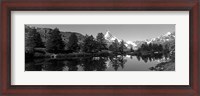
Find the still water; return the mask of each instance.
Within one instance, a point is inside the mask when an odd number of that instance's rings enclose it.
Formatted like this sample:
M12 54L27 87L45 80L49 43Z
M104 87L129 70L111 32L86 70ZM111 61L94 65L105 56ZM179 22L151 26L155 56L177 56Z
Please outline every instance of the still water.
M43 59L37 59L26 61L25 66L25 70L28 71L152 71L148 68L156 66L160 61L168 59L168 57L162 55L146 56L132 56L128 55L124 56L118 55L117 56L99 57L86 57L69 59L61 60Z

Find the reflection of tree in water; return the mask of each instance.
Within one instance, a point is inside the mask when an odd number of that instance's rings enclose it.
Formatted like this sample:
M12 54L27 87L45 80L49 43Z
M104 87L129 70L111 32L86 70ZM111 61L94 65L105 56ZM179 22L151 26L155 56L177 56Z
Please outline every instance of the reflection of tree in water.
M164 55L166 61L170 56L170 55L171 54L167 53L162 54Z
M149 60L149 62L161 59L163 58L163 55L166 59L169 55L159 54L155 54L151 55L138 55L136 56L139 62L141 58L146 64Z
M91 57L74 59L66 60L61 60L63 61L58 60L42 59L35 59L30 61L26 61L25 68L26 71L42 71L40 70L49 71L63 71L61 70L68 71L76 71L81 70L78 68L83 67L80 69L83 69L85 71L105 71L108 67L109 66L105 63L108 61L108 57L109 59L110 64L115 71L119 70L119 68L124 68L125 64L127 61L125 58L125 56L119 55L112 55L114 56L106 57ZM136 57L138 60L139 61L141 60L147 63L148 61L152 62L151 61L159 60L165 58L169 58L169 55L167 54L153 54L149 55L141 56L143 55L137 55Z
M78 68L79 64L83 69L85 71L105 71L107 67L106 64L107 59L108 61L108 57L97 57L97 59L95 59L92 57L88 58L83 58L67 60L47 60L43 59L43 61L37 62L39 61L35 62L35 61L26 62L25 70L28 71L42 71L40 70L47 71L60 71L64 70L71 71L78 71L79 67ZM36 60L38 60L37 58Z
M142 59L146 64L148 60L148 56L141 56Z
M92 58L85 58L81 60L82 64L81 66L83 67L83 70L88 71L105 71L107 67L106 68L106 63L104 63L108 60L107 59L106 57L99 57L96 59L95 59L91 57Z
M148 59L151 63L152 60L152 57L150 56L149 55Z
M71 60L64 61L65 67L68 67L68 71L77 71L78 69L78 65L80 64L79 60L75 59Z
M138 61L140 61L140 56L139 55L135 56L137 57Z
M31 60L26 60L25 63L25 70L28 71L41 71L42 69L42 64L39 63L44 62L44 59L33 59Z
M55 60L48 60L50 61L43 62L42 69L46 71L62 71L64 66L64 65L63 61Z
M133 56L131 54L130 58L133 59Z
M42 69L41 65L36 65L35 62L26 62L25 66L25 70L28 71L41 71Z
M127 61L127 60L123 58L125 57L120 55L119 57L117 56L110 57L110 61L112 65L112 67L113 67L116 72L120 66L123 70L124 66L124 65Z
M109 59L101 57L99 58L101 59L97 60L97 66L96 64L97 68L97 71L105 71L107 67L106 65L106 61Z

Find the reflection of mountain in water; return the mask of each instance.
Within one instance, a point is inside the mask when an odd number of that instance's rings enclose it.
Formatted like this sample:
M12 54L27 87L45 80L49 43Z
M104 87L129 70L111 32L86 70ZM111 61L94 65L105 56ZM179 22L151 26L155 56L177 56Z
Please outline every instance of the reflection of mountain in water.
M113 70L118 71L116 70L131 71L129 70L124 69L124 67L128 67L130 66L134 67L134 61L131 63L127 63L128 60L136 60L139 62L144 62L140 65L143 66L142 64L148 64L148 62L157 62L157 60L162 60L163 58L163 57L167 59L167 55L159 54L158 55L140 56L128 56L130 57L119 55L115 56L101 57L92 57L75 59L63 60L59 60L41 59L36 59L32 61L26 62L25 69L27 71L65 71L111 71ZM133 59L133 58L137 58L138 59Z

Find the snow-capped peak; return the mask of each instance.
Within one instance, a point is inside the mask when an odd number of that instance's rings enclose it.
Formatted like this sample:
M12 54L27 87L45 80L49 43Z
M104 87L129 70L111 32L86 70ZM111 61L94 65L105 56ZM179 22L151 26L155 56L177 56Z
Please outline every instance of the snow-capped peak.
M128 41L125 43L130 44L133 46L138 46L136 44L131 41Z
M171 32L168 32L164 35L167 36L168 36L172 34Z
M104 36L106 40L111 41L115 41L113 40L118 39L116 37L111 34L109 30L108 30L105 35L106 36Z
M155 41L155 38L154 38L150 40L146 40L147 44L150 44L153 40L154 39Z
M168 32L165 34L155 38L147 39L145 41L141 41L138 43L134 41L125 41L125 45L127 48L131 48L132 47L133 49L137 49L140 45L141 46L142 43L147 43L148 44L152 43L156 43L160 44L167 41L167 42L172 40L176 40L174 39L175 37L175 33L171 32ZM112 35L109 30L108 30L104 36L107 41L110 42L115 42L113 41L117 39L119 43L120 42L123 41L119 39Z
M104 37L107 38L111 36L109 35L111 35L109 30L108 29Z
M104 38L110 42L114 42L114 40L117 40L119 42L123 41L119 39L112 35L109 30L108 30L105 35L104 37L106 37ZM137 46L134 42L130 41L128 41L126 42L125 40L125 46L130 48L132 46L134 49L136 45Z

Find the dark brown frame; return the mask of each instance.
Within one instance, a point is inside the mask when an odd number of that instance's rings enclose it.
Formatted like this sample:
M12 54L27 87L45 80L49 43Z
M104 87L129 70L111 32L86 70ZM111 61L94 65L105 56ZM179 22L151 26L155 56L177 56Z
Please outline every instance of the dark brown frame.
M22 96L30 96L37 95L39 96L70 95L118 95L149 96L155 95L164 96L200 96L200 78L199 71L200 73L199 58L199 35L200 23L199 18L200 14L199 10L200 0L3 0L1 3L1 10L0 47L0 68L1 66L0 73L1 77L0 86L1 90L0 95ZM136 85L91 85L83 85L85 86L77 85L69 85L71 86L65 85L54 85L56 86L48 85L45 86L41 85L28 86L30 85L23 86L21 85L11 85L11 40L11 11L17 11L15 10L26 11L36 11L34 10L43 11L55 11L59 10L72 11L70 10L77 11L137 11L189 11L190 13L190 27L190 59L190 83L187 87L187 85L178 86L174 85L140 85L142 86Z

